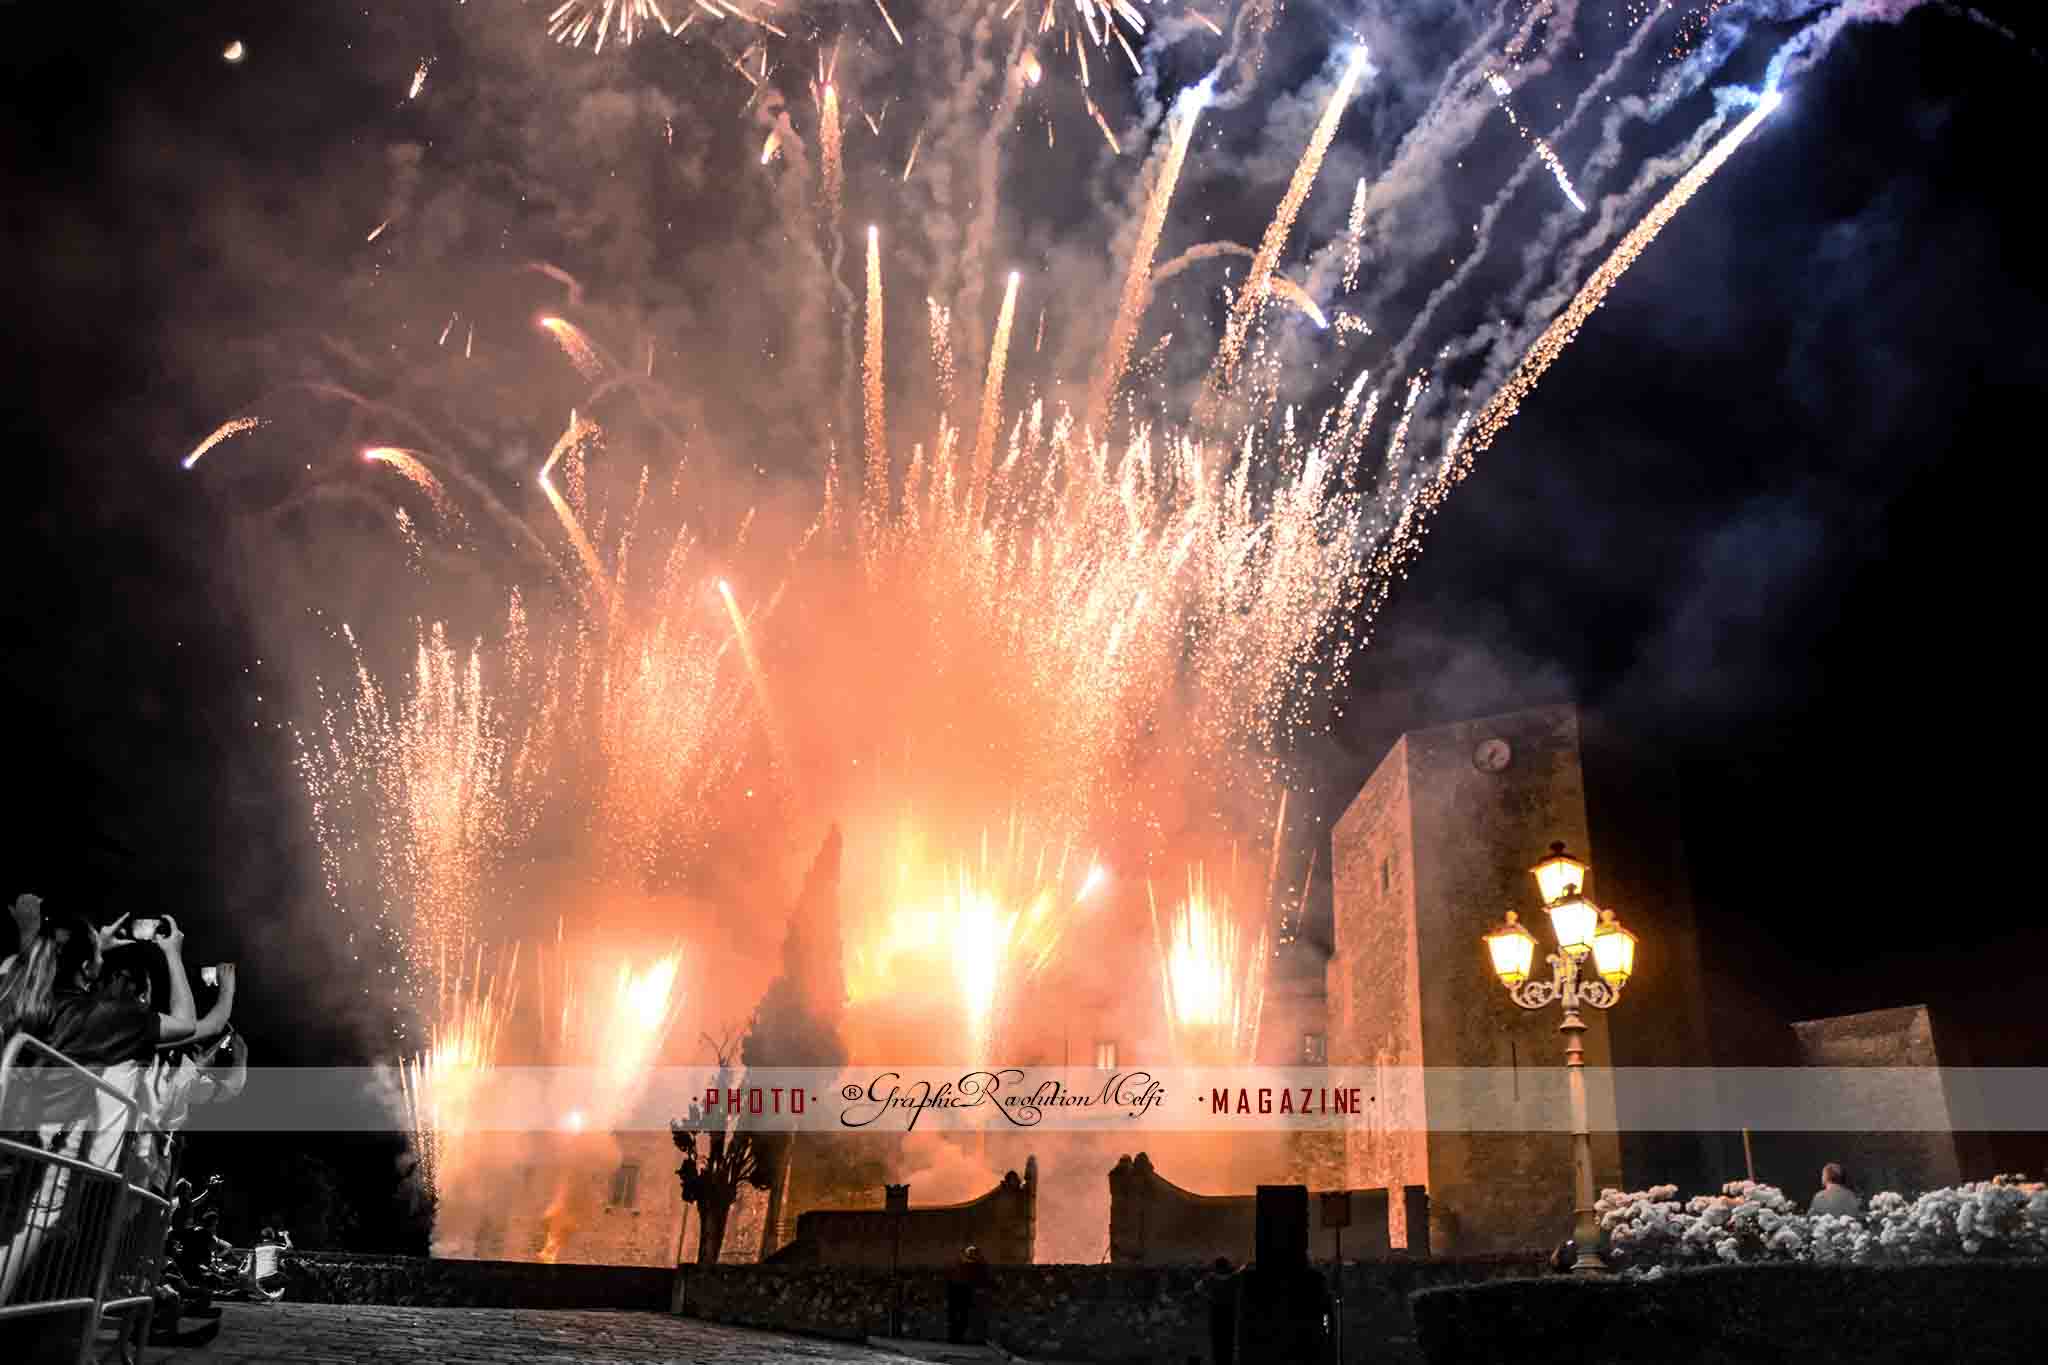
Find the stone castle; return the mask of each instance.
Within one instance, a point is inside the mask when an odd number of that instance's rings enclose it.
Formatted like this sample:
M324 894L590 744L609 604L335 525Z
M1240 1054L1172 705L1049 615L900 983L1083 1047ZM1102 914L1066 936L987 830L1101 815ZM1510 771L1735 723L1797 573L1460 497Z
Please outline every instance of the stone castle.
M1749 1039L1712 1032L1672 775L1567 706L1551 706L1413 731L1396 741L1329 834L1330 906L1280 948L1268 984L1257 1061L1278 1066L1492 1068L1554 1080L1564 1059L1556 1009L1519 1010L1495 981L1480 938L1513 908L1546 940L1530 866L1556 840L1591 864L1589 894L1618 912L1644 945L1615 1017L1586 1011L1588 1066L1933 1065L1941 1061L1933 1023L1921 1007L1798 1024L1777 1020ZM1059 1135L1044 1134L1035 1155L1112 1185L1108 1216L1122 1221L1064 1259L1107 1259L1121 1236L1127 1260L1240 1258L1250 1193L1260 1183L1302 1183L1314 1191L1350 1191L1364 1225L1346 1254L1514 1252L1554 1246L1571 1227L1570 1139L1561 1133L1434 1131L1427 1122L1434 1079L1392 1089L1366 1119L1341 1133L1234 1137L1225 1161L1176 1154L1173 1142L1149 1144L1162 1174L1087 1146L1062 1154ZM882 1226L883 1185L906 1177L888 1137L804 1139L762 1211L735 1211L726 1258L875 1263L860 1237ZM570 1178L553 1224L559 1260L663 1265L688 1238L665 1134L622 1136L616 1166ZM1593 1115L1596 1183L1633 1189L1668 1183L1696 1193L1755 1172L1803 1198L1822 1147L1774 1135L1746 1155L1742 1133L1615 1132L1613 1107ZM1082 962L1057 984L1061 1004L1005 1057L1006 1065L1132 1067L1169 1056L1156 993ZM1039 1178L1029 1170L969 1193L921 1223L947 1245L970 1226L1008 1262L1048 1255ZM1952 1135L1901 1144L1872 1141L1852 1159L1891 1188L1952 1182L1961 1170ZM549 1234L528 1226L494 1239L507 1258L525 1258ZM1167 1209L1145 1248L1134 1231L1151 1208ZM953 1056L902 1056L903 1064L950 1063ZM939 1193L910 1191L922 1212Z

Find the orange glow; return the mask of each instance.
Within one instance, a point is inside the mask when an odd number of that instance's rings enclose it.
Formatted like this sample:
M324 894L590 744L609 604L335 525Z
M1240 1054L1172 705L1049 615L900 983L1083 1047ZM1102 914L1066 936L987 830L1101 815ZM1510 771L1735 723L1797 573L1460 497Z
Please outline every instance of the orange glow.
M1018 988L1038 977L1055 958L1078 905L1098 887L1106 874L1092 866L1075 885L1068 873L1081 865L1065 848L1030 843L1013 820L1006 840L992 851L985 832L978 856L939 856L917 830L906 824L898 833L893 852L897 883L882 914L849 930L845 958L848 1000L855 1005L886 999L928 999L956 1008L967 1030L973 1060L986 1061L1000 1033L1004 1012Z
M1266 931L1251 933L1236 918L1228 897L1210 888L1201 867L1189 870L1187 896L1175 907L1168 925L1161 927L1155 901L1153 914L1166 1012L1177 1060L1185 1064L1247 1063L1254 1060L1269 955Z

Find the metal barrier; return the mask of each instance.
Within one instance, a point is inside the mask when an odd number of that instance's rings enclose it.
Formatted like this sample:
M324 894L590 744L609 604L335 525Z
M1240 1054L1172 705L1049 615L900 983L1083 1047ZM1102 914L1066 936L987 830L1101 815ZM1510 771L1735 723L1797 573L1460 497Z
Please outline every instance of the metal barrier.
M78 1363L94 1359L104 1318L116 1316L144 1342L148 1339L164 1240L171 1212L168 1199L147 1187L155 1162L139 1160L138 1135L149 1135L153 1149L160 1131L134 1097L40 1041L18 1032L0 1050L0 1331L18 1320L49 1315L79 1316ZM23 1073L55 1068L80 1102L54 1118L39 1105L22 1104ZM32 1069L20 1066L24 1051L39 1058ZM68 1135L74 1152L55 1150Z

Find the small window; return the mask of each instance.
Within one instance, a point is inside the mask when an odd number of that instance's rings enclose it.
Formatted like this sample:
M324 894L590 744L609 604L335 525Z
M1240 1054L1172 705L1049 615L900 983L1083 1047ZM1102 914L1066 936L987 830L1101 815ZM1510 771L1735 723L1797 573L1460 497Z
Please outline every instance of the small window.
M1095 1065L1097 1069L1114 1070L1117 1066L1117 1047L1115 1041L1105 1041L1096 1043L1095 1052Z
M621 1164L614 1173L609 1203L617 1207L632 1208L637 1206L637 1189L640 1167L638 1163L629 1161Z
M1326 1035L1319 1033L1306 1033L1303 1037L1302 1057L1305 1065L1321 1066L1327 1064L1327 1048Z
M1392 863L1391 854L1383 857L1380 866L1380 879L1383 892L1391 892L1392 884Z

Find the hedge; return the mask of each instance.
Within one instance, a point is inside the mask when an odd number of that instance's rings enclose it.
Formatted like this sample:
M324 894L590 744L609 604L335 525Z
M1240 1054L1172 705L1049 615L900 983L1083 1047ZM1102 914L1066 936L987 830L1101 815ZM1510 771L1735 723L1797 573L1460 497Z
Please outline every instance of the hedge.
M1656 1279L1592 1279L1562 1276L1423 1290L1410 1297L1420 1346L1431 1365L1762 1365L1842 1361L1868 1365L1920 1365L1929 1362L2037 1365L2048 1358L2048 1263L2017 1261L1947 1261L1881 1266L1793 1264L1723 1265L1667 1272Z

